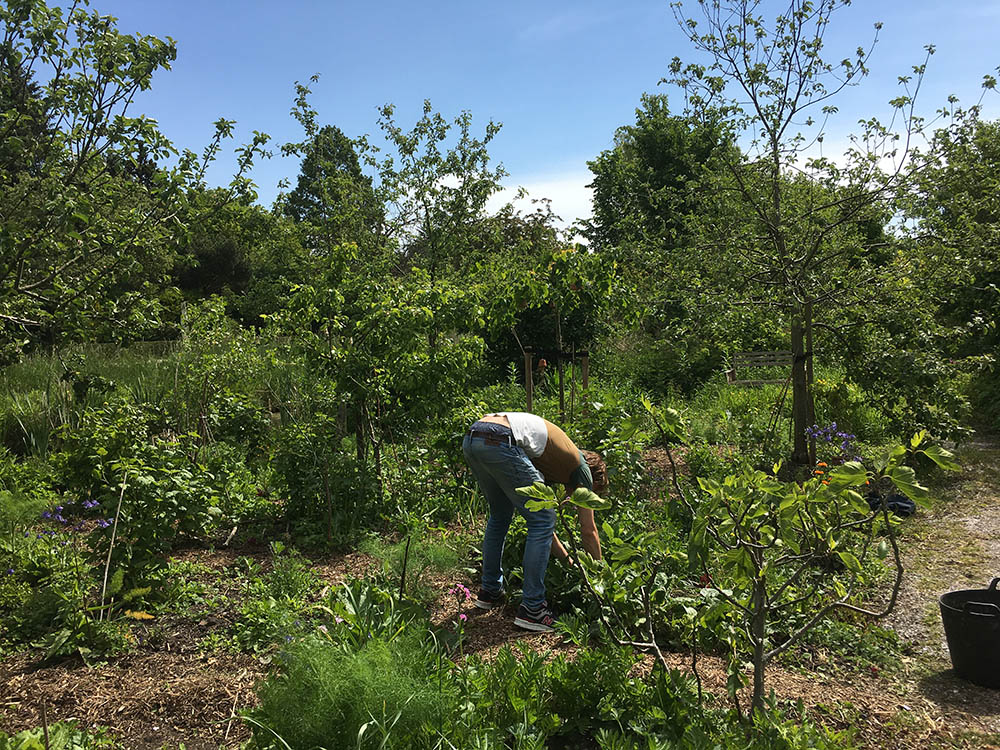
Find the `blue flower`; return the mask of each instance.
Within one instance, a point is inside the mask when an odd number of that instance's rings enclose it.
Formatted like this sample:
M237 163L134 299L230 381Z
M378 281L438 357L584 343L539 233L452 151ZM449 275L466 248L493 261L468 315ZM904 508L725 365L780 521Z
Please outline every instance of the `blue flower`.
M14 571L13 568L8 568L7 573L8 576L13 575L14 575Z

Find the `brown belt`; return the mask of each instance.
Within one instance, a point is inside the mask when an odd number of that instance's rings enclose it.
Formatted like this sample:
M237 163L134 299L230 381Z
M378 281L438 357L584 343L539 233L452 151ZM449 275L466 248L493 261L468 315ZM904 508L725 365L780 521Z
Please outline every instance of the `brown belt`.
M489 432L482 432L474 430L470 430L468 435L472 438L479 438L484 440L485 444L495 446L504 446L517 447L517 443L512 434L502 435Z

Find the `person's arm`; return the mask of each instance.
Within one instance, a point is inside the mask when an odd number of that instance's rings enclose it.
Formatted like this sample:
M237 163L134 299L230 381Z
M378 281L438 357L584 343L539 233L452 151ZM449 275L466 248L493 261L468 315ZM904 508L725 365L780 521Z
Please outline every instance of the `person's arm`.
M568 552L557 536L554 531L552 539L552 544L550 552L553 555L562 562L567 562L571 563Z
M581 531L581 543L585 551L595 560L602 560L602 553L600 539L594 516L594 510L585 508L577 507L578 515Z
M577 507L581 533L581 543L584 550L595 560L602 560L602 554L601 545L593 510ZM561 561L569 561L569 553L560 541L555 533L553 533L551 554Z

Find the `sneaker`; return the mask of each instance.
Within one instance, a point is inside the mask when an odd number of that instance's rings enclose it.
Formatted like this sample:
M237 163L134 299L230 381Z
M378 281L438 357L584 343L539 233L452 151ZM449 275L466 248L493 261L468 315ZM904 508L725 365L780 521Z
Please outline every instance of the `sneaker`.
M491 592L480 587L476 600L472 603L477 607L484 610L489 610L503 605L505 597L503 590L496 592Z
M522 603L518 610L514 622L515 625L523 629L535 632L553 632L556 619L554 612L545 603L536 611L528 610Z

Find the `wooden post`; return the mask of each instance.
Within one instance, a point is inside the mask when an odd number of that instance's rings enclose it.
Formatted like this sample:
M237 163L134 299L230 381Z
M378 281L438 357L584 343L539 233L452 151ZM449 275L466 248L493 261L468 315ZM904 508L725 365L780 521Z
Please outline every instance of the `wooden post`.
M575 419L575 405L576 383L576 355L575 344L573 344L571 350L571 368L570 391L570 419L571 421Z
M561 423L566 421L565 402L564 372L562 351L561 348L557 355L558 376L559 384L559 394L560 416Z
M530 413L533 407L533 356L531 350L524 350L525 376L526 402L526 411Z

